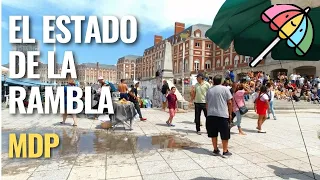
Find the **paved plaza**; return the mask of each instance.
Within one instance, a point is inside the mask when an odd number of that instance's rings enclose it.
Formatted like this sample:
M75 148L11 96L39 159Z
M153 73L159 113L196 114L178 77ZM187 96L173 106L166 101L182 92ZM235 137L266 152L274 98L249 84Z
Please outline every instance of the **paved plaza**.
M79 180L109 179L120 180L186 180L233 179L237 180L246 179L299 179L304 180L313 179L311 168L305 150L295 115L291 110L277 110L277 120L267 120L264 125L267 134L257 134L256 129L256 115L251 111L242 119L242 126L247 135L243 136L238 135L236 127L232 128L232 132L229 149L233 154L230 158L216 157L211 154L212 149L211 140L207 137L205 126L201 127L202 135L195 134L194 112L178 113L174 119L175 127L168 127L164 124L168 117L168 113L155 109L143 109L142 114L149 119L145 122L136 121L133 126L133 130L129 131L127 127L119 126L113 131L99 129L99 121L80 117L77 129L71 126L72 118L67 119L67 125L59 125L62 117L58 115L36 115L32 116L20 115L9 115L6 108L2 113L2 179L21 180L25 179L32 180L38 179L45 180L58 179ZM53 151L52 159L8 159L8 133L19 133L31 132L36 133L48 133L53 132L60 135L60 146ZM297 114L308 149L313 169L318 180L320 178L320 110L319 105L311 109L300 109ZM201 117L204 125L205 125L205 118Z

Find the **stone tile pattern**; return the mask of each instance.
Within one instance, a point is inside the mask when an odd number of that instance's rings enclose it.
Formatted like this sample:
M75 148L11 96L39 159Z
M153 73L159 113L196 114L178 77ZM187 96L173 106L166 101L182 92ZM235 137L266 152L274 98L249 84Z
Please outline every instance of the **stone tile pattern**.
M168 127L164 125L169 113L153 109L143 109L143 115L149 119L145 122L135 122L131 132L125 126L111 133L121 133L134 134L140 136L149 136L159 134L178 134L200 144L200 146L192 149L157 149L140 152L134 151L125 153L108 151L95 154L86 154L79 152L67 158L55 157L49 160L40 159L30 160L8 159L6 154L2 154L2 179L119 179L134 180L147 179L163 179L167 180L174 179L271 179L312 179L311 168L304 147L296 119L294 113L282 113L277 115L278 120L267 120L264 125L267 134L257 134L255 130L256 119L243 117L242 126L247 135L241 136L237 134L237 129L233 127L229 150L233 152L233 156L227 159L220 157L215 157L211 155L212 148L211 141L206 135L204 126L202 128L203 135L195 135L194 116L193 112L183 113L178 113L174 119L176 127ZM316 175L316 179L320 179L320 146L317 134L320 129L320 113L301 113L298 116L311 159L312 167ZM43 127L64 128L56 124L61 120L60 116L51 115L43 116L37 115L33 117L15 115L15 120L4 110L2 116L2 129ZM100 122L79 117L79 128L88 129L95 129ZM204 125L205 119L201 117Z

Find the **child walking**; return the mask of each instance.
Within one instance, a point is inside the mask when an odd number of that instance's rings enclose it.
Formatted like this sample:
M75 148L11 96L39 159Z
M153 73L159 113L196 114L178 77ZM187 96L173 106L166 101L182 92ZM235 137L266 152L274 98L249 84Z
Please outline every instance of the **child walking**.
M170 114L168 121L166 121L167 125L170 126L174 127L176 125L172 124L173 117L174 119L175 114L177 111L177 98L175 94L176 88L174 87L172 87L170 92L167 96L168 105L169 111L169 116Z

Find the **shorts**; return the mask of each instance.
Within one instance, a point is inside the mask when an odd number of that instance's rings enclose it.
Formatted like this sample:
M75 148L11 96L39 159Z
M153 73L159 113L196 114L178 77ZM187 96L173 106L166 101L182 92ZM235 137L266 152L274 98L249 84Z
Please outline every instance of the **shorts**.
M120 100L123 99L124 99L128 100L129 98L127 93L120 93Z
M162 102L167 102L166 94L162 94Z
M169 114L172 119L174 117L176 112L175 109L169 109Z
M220 136L222 140L229 140L230 138L229 120L228 118L219 117L213 116L207 116L206 121L206 127L208 135L208 137L212 138L213 137L218 137L218 133L220 133Z

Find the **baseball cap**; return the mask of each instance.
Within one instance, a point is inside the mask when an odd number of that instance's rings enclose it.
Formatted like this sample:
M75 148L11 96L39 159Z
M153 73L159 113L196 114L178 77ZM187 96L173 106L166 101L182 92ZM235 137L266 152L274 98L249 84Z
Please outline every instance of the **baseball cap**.
M101 75L100 77L99 75L98 80L103 80L104 79Z
M139 83L139 81L134 81L134 85L135 84Z

